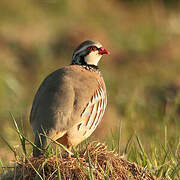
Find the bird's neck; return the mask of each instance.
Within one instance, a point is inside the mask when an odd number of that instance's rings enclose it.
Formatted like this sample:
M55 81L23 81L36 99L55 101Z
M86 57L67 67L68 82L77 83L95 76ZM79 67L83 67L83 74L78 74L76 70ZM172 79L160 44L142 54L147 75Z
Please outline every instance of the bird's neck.
M99 73L100 71L99 72L99 67L95 65L88 64L84 65L81 66L87 70L94 71Z
M79 65L86 69L87 70L98 72L100 72L99 69L100 68L96 65L92 64L87 64L84 59L84 57L78 57L78 60L77 58L72 60L71 65Z

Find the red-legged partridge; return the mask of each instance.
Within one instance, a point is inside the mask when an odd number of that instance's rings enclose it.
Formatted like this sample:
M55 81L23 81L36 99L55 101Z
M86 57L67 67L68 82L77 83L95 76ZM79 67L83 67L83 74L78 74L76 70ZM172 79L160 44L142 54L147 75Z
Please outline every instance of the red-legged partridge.
M33 155L38 156L43 153L39 149L43 150L46 146L47 136L69 148L77 145L92 134L102 119L107 103L106 87L102 76L98 67L98 63L102 56L109 53L99 42L88 40L80 44L74 52L73 55L71 64L63 68L59 69L47 76L40 86L34 98L30 116L30 121L35 137L35 144L38 148L33 148Z

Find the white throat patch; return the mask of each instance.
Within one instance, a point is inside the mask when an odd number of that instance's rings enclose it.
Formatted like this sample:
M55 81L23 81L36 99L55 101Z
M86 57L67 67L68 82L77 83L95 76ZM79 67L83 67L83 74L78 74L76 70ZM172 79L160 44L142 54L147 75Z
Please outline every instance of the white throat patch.
M96 65L96 67L98 63L102 56L102 55L99 54L98 51L93 51L86 56L85 57L84 59L87 64Z

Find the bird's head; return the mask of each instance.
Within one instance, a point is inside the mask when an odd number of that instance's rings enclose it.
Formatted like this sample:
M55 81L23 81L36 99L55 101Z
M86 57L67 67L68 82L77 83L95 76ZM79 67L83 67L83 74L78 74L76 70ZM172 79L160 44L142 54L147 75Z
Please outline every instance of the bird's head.
M83 42L76 48L76 49L73 54L72 60L72 64L83 65L92 65L97 66L99 61L104 54L109 54L109 51L102 47L102 46L99 42L95 41L88 40Z

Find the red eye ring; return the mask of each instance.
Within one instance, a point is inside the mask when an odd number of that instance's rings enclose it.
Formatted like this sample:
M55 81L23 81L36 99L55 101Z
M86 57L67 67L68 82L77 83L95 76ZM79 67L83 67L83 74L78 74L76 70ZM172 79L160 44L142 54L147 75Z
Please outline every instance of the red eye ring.
M91 46L87 48L89 49L87 50L90 50L90 53L92 51L96 51L98 48L95 46Z

